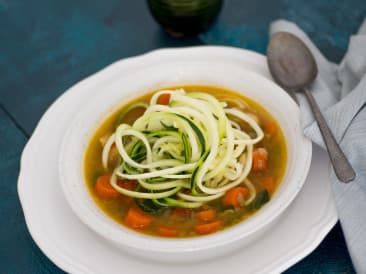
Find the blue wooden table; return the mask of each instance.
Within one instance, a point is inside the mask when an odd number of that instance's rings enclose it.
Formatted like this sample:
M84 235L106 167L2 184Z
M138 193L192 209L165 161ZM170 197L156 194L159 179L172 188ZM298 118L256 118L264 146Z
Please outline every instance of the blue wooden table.
M112 62L125 57L136 55L161 47L177 47L210 43L230 45L247 48L264 53L268 40L268 23L277 18L284 18L294 21L308 33L329 59L336 62L340 61L347 47L349 36L354 33L366 14L366 4L364 0L341 1L317 0L313 1L293 0L246 0L227 0L215 28L227 30L227 35L218 35L215 31L195 38L175 39L165 34L150 16L145 1L104 0L86 1L65 0L61 1L43 0L0 0L0 189L1 193L0 208L0 273L63 273L38 248L28 233L18 198L16 188L20 156L23 148L41 116L48 106L69 87L81 79L99 70ZM341 227L337 224L317 249L299 263L289 269L286 273L354 273L344 240Z

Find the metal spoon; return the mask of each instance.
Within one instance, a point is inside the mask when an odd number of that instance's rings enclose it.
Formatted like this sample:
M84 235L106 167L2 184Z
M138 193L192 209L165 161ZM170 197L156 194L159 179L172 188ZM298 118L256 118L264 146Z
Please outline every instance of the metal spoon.
M355 172L336 141L323 116L312 94L308 88L312 83L316 77L317 73L317 66L314 58L312 54L305 44L298 37L286 32L278 32L272 36L267 51L267 60L270 71L276 82L285 89L289 91L303 92L308 100L311 109L317 122L327 148L330 159L337 177L342 182L349 182L355 179Z

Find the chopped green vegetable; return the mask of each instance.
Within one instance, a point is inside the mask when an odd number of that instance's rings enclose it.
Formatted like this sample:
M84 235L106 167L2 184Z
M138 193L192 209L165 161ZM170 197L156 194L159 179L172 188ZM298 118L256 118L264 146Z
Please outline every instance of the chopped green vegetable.
M266 190L264 190L259 192L256 194L256 198L246 207L250 210L256 210L260 208L266 203L270 200L269 192Z
M136 198L134 199L137 206L144 211L150 213L156 213L164 209L164 206L159 205L152 200L148 199L140 199Z

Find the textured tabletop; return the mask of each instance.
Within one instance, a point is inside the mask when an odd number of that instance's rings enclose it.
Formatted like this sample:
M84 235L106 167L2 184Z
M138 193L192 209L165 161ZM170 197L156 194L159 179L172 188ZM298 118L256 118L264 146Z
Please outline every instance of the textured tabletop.
M103 0L76 1L72 0L55 1L49 0L0 0L0 186L1 190L0 213L2 220L0 226L0 273L63 273L37 247L27 230L17 194L16 187L20 156L23 148L41 116L50 104L69 87L78 81L119 59L143 53L160 47L178 47L192 45L213 44L228 45L246 48L264 53L268 40L268 25L273 19L282 18L294 21L309 34L316 44L331 61L339 62L347 48L349 36L355 32L366 14L366 0L335 1L321 0L280 0L264 1L226 0L217 24L213 30L227 29L227 33L223 35L214 31L196 38L174 39L165 34L150 16L145 1ZM341 228L338 223L317 249L285 273L354 273L344 240Z

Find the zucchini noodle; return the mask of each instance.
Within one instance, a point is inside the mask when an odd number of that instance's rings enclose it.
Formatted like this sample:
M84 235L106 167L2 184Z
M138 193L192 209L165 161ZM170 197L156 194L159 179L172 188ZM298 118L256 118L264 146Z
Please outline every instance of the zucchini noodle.
M131 125L120 123L115 131L108 139L104 146L102 154L102 165L108 170L108 156L114 144L121 158L121 163L113 172L110 183L117 191L125 195L139 199L150 199L156 206L167 207L171 206L193 208L201 206L205 203L219 198L232 188L241 184L246 186L249 191L249 196L243 204L248 205L256 198L256 190L247 177L252 167L252 160L253 146L264 138L264 133L256 121L248 114L236 108L229 108L227 102L220 101L210 94L199 92L186 93L182 88L177 90L162 90L155 93L151 98L149 104L140 103L129 108L142 107L146 108L145 112ZM139 186L134 190L128 190L118 185L118 179L136 180ZM169 103L165 105L158 104L160 95L169 96ZM242 123L251 128L251 134L243 130ZM240 102L247 108L246 102Z

